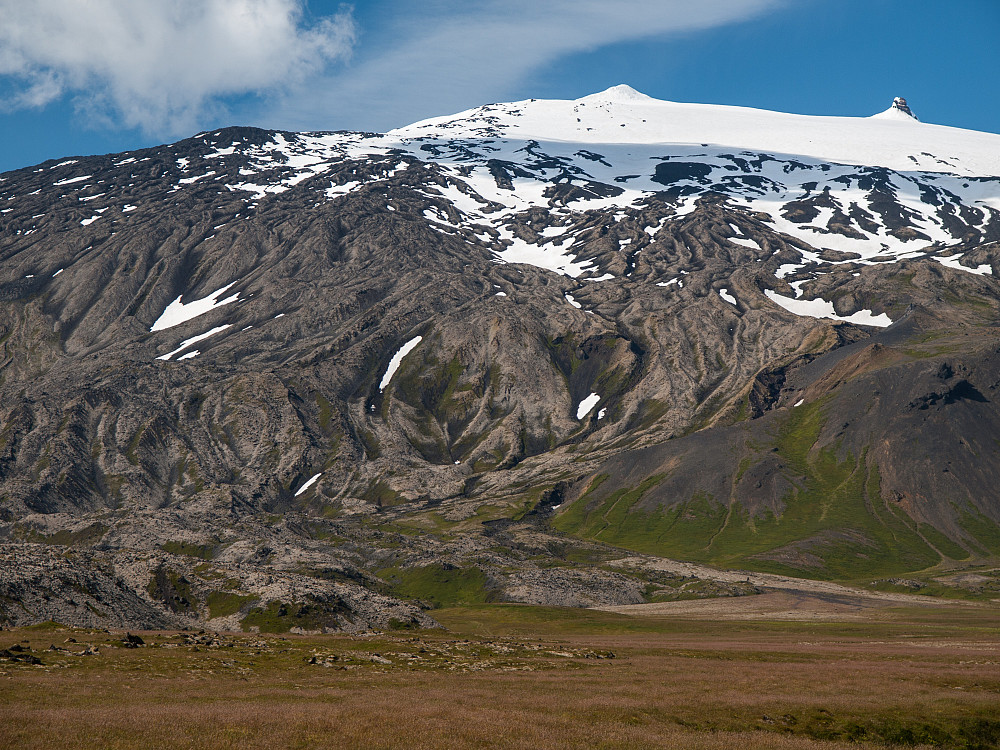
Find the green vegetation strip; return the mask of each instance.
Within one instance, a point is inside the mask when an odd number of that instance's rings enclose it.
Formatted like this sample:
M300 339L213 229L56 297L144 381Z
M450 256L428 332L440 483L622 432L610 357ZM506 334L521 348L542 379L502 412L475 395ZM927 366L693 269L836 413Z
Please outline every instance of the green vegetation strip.
M569 534L651 554L726 567L848 581L856 581L923 571L942 562L942 555L954 560L968 559L969 552L927 524L919 527L901 509L893 508L882 499L878 467L863 453L858 457L835 446L816 447L826 418L824 399L793 409L777 428L770 444L756 449L755 459L741 459L737 472L741 475L768 450L780 457L790 489L781 498L782 509L777 514L769 510L752 516L744 507L699 491L687 499L664 498L663 505L641 500L663 480L665 475L650 476L637 486L608 492L601 489L608 476L598 476L583 496L553 519L554 527ZM978 542L982 554L1000 554L1000 528L981 516L964 513L961 526Z

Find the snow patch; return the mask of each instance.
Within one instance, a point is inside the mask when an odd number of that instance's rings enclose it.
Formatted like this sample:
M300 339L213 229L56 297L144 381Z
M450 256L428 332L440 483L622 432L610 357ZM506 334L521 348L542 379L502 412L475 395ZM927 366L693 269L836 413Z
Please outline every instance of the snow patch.
M728 240L733 243L750 248L759 250L763 250L759 243L753 239L736 237L729 237Z
M404 357L412 351L422 340L422 336L418 335L404 344L393 356L390 361L386 371L379 385L379 391L383 392L390 382L392 377L398 369Z
M335 185L331 183L331 186L325 190L327 197L332 198L349 193L359 187L361 183L357 181L352 181L339 185Z
M802 264L783 264L778 267L775 273L776 278L782 279L802 267Z
M169 361L173 355L177 354L193 344L203 340L215 334L230 328L232 324L226 324L214 328L204 333L185 340L174 350L164 355L158 356L157 360ZM196 356L199 352L193 354L181 356L178 360L187 358L190 356Z
M295 498L305 492L322 476L322 472L316 474L306 481L294 494Z
M576 414L576 420L582 420L587 416L597 404L600 400L600 396L596 393L592 392L591 394L582 400L578 406Z
M179 184L191 184L199 180L217 173L214 171L209 171L207 173L188 178L183 178L179 180Z
M959 261L961 256L943 257L935 257L932 259L947 267L962 271L979 275L984 275L988 274L992 275L992 268L991 264L983 264L976 267L970 267L962 265Z
M893 321L885 314L874 315L871 310L861 310L848 316L841 316L836 314L833 303L820 298L813 300L794 299L780 295L772 290L765 290L766 296L784 309L798 316L818 318L827 318L862 325L878 327L889 327Z
M239 293L220 300L220 296L236 283L235 281L203 298L186 304L181 302L182 294L173 300L150 328L151 332L169 329L208 312L215 308L237 301Z
M498 232L503 240L507 241L510 245L503 250L496 252L496 256L507 263L518 263L535 266L574 278L581 276L593 262L586 260L578 263L574 256L568 252L552 245L541 246L527 243L514 235L513 231L505 227L497 227Z
M727 288L721 288L718 290L721 298L725 301L735 306L737 305L737 300L734 296L730 294Z
M62 186L72 184L91 179L93 175L87 175L78 177L69 178L53 183L54 186Z

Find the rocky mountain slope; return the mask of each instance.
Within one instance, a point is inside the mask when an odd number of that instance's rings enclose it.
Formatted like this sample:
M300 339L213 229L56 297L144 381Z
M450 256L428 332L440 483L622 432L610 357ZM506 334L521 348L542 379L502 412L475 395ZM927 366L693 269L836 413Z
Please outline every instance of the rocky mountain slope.
M893 575L1000 555L1000 415L996 410L1000 239L1000 136L919 123L901 99L876 118L813 117L653 100L624 86L581 99L492 105L383 134L275 132L234 127L136 153L58 160L0 176L0 540L0 617L19 624L49 617L88 624L357 628L429 622L420 605L490 598L575 605L616 604L716 590L714 584L606 568L620 548L712 564L826 578Z

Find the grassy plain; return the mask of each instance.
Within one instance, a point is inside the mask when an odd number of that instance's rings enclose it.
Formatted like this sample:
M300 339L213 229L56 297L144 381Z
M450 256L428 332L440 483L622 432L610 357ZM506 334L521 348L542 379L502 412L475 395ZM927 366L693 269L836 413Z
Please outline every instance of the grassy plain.
M882 609L865 620L836 621L714 620L494 604L434 610L445 631L404 631L360 636L143 633L144 646L125 648L124 634L46 626L0 632L0 650L20 660L0 659L0 748L694 748L833 748L898 747L993 748L1000 746L1000 609L986 605Z

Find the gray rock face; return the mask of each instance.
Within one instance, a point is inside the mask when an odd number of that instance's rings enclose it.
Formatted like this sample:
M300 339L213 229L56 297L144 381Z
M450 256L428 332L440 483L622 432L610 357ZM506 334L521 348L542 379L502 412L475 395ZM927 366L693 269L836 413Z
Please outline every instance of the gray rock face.
M909 107L905 98L901 97L895 97L893 101L893 108L915 119L918 119Z
M634 149L511 141L487 122L480 138L447 138L447 129L399 140L370 134L294 134L235 127L146 151L44 164L0 178L0 540L0 612L13 625L51 618L88 626L351 629L427 624L429 616L395 596L442 604L473 578L480 597L576 606L641 601L647 582L601 569L608 543L725 564L730 558L707 537L699 547L635 537L642 518L704 498L708 508L780 519L794 497L812 497L802 478L824 450L861 464L867 501L897 502L894 512L942 556L989 551L981 525L999 522L992 375L998 289L991 273L1000 240L1000 178L839 165L781 155L658 145ZM822 424L793 434L810 441L806 458L744 447L773 439L799 400L823 403ZM788 546L827 532L851 535L854 519L834 529L794 526L736 561L793 560ZM595 506L595 498L638 487L651 476L668 477L633 505ZM568 541L549 526L556 526L596 542ZM604 492L576 500L605 474ZM513 523L502 535L488 523Z

